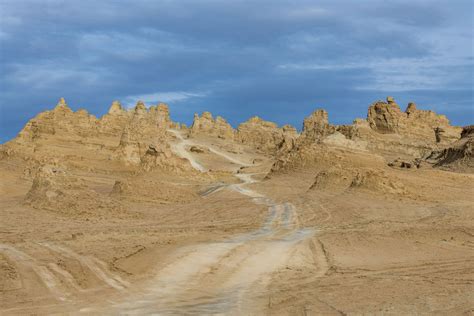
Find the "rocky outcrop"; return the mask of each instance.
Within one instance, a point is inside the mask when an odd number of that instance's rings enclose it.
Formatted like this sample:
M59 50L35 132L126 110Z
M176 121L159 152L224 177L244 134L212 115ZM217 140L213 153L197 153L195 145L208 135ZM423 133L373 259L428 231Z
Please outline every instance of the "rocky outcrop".
M432 163L436 167L456 171L474 173L474 124L463 128L461 135L461 139L449 146L441 150L436 150L432 152L426 157L426 161Z
M256 116L251 118L247 121L239 125L237 132L237 141L250 146L264 153L271 154L275 154L282 148L293 148L295 140L298 135L295 128L289 125L286 125L280 129L275 123L263 120Z
M171 124L168 108L166 105L161 104L147 111L143 103L139 101L133 110L132 115L125 127L121 137L120 142L114 153L113 157L129 165L136 166L144 170L148 171L155 168L159 168L170 171L178 172L192 169L187 160L180 158L173 153L170 146L167 131Z
M369 107L368 112L367 120L371 128L375 131L381 133L395 133L399 131L400 120L403 115L398 105L393 101L385 103L381 101L377 101Z
M233 140L235 132L231 125L222 117L218 116L214 119L210 112L203 112L200 118L197 112L194 116L193 124L190 128L190 135L195 136L199 134L203 134L217 137L228 140Z
M420 138L427 142L445 144L458 140L461 132L460 128L451 126L448 119L443 115L438 115L432 111L419 110L414 103L410 102L403 113L397 104L393 100L393 98L387 97L388 102L377 101L369 107L367 119L371 128L375 131L382 134L391 133L395 133L415 139Z
M170 116L170 114L168 105L164 103L160 103L156 106L151 106L149 110L149 115L153 116L153 121L159 126L165 128L170 128L175 124L171 121Z
M33 142L41 138L49 138L53 137L58 138L74 138L76 139L93 135L97 133L98 125L98 120L94 116L89 114L86 110L81 110L74 112L70 109L62 97L55 108L51 111L42 112L26 124L17 137L14 142L23 144Z
M328 147L346 151L377 154L386 159L385 166L389 160L392 167L407 168L413 167L415 169L423 165L421 158L434 151L440 155L440 151L459 139L461 132L459 127L451 126L448 119L443 115L438 115L431 111L418 110L414 103L409 103L405 112L402 112L393 97L388 97L386 102L378 101L369 106L367 119L357 119L350 125L333 126L329 124L327 112L323 110L317 110L304 120L301 136L297 140L295 146L277 157L271 173L297 168L304 168L321 163L321 151L328 151ZM458 156L461 149L452 149L449 155L446 151L443 155L452 157L455 150ZM467 144L463 154L469 152L469 142L465 141L463 145Z
M328 113L322 109L318 109L309 116L305 118L303 124L303 128L301 136L302 140L306 142L318 142L327 136L335 132L335 126L330 125L328 119Z
M413 102L409 103L405 112L402 112L392 97L388 97L387 102L379 101L372 104L368 110L367 120L358 119L351 125L339 126L335 128L348 138L357 142L367 142L367 148L387 156L391 156L404 155L419 158L434 150L441 148L459 139L461 131L461 128L450 125L449 120L443 115L438 115L431 111L419 110Z
M105 134L114 135L120 135L123 131L126 124L131 117L131 113L126 111L122 106L119 101L113 101L113 102L109 109L108 113L101 118L99 122L100 128L100 132Z

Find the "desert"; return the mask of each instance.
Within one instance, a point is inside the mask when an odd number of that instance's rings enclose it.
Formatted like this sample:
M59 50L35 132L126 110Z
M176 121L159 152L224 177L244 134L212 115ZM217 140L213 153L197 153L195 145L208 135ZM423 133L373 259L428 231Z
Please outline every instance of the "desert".
M410 103L403 110L391 96L368 105L367 117L355 119L352 125L330 124L330 113L316 106L299 127L277 125L255 115L235 128L222 117L206 112L195 114L191 127L169 118L173 107L163 103L148 106L141 100L129 109L114 101L105 115L97 117L84 110L73 111L63 98L50 110L38 114L26 124L17 136L0 146L0 314L7 315L83 314L88 315L267 315L449 315L474 313L474 194L473 126L452 126L447 117Z

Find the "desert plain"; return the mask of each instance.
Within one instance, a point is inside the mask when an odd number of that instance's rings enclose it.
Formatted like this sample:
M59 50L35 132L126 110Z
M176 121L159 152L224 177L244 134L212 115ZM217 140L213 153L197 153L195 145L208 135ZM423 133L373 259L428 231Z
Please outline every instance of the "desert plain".
M173 122L166 103L148 107L141 101L132 109L124 109L119 102L113 102L108 113L99 119L83 110L73 111L62 98L54 109L39 114L27 123L18 136L0 147L0 314L5 315L311 315L474 315L474 126L453 127L446 117L410 104L403 111L392 97L369 105L366 119L357 119L351 125L331 125L326 111L319 109L308 115L300 130L288 125L280 127L255 116L234 129L225 119L207 112L195 116L191 126Z

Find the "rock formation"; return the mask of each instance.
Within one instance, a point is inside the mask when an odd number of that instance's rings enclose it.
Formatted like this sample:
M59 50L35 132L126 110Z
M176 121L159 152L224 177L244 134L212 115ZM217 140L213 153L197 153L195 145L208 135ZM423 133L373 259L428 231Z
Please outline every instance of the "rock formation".
M474 126L470 125L463 128L460 139L442 150L436 150L432 152L426 157L426 161L433 163L435 167L439 167L444 169L474 173Z
M329 124L328 117L328 113L322 109L318 109L309 116L304 119L303 126L303 130L301 136L304 141L309 142L318 142L327 136L335 132L335 127Z
M339 126L335 128L351 140L366 142L368 149L377 151L387 156L396 155L403 155L414 156L418 158L433 150L440 148L457 140L460 136L461 128L450 125L449 120L443 115L438 115L431 111L419 110L414 103L409 103L405 112L402 112L399 107L390 96L386 102L378 101L371 105L368 110L367 120L363 120L359 119L355 120L353 125Z
M172 171L192 170L188 162L175 155L171 150L167 129L171 127L171 121L169 117L169 111L167 106L163 104L154 107L148 112L142 101L138 101L133 111L133 114L125 126L118 146L114 153L114 157L129 165L139 166L142 169L148 171L156 167Z
M200 134L204 134L217 137L228 140L233 140L235 132L231 125L222 117L218 116L214 119L210 112L203 112L200 118L197 112L194 116L193 124L190 128L190 135L193 136Z
M273 173L280 169L297 168L317 163L318 151L327 151L327 146L354 151L368 151L382 156L391 161L391 165L406 168L408 166L421 167L421 158L434 151L438 152L458 139L461 133L461 128L450 125L448 119L443 115L438 115L431 111L418 110L414 103L409 103L405 112L402 112L393 97L388 97L386 102L378 101L369 106L367 119L356 119L352 125L346 125L334 126L329 124L327 113L323 110L317 110L304 120L301 136L296 141L296 145L285 154L279 155L273 167Z
M16 155L24 159L31 159L43 163L56 159L64 159L70 165L82 165L87 168L87 160L101 160L105 165L107 160L125 163L126 165L143 170L158 168L179 172L189 169L188 163L174 154L170 149L169 140L166 130L172 127L174 123L170 120L168 105L161 103L152 107L148 110L143 102L139 101L131 111L125 111L117 100L113 102L107 114L98 119L84 110L72 111L67 105L63 98L53 110L41 113L34 118L30 120L15 139L2 146L2 152L10 157Z
M124 127L130 118L132 113L126 111L122 106L119 101L113 101L113 102L109 109L108 113L101 118L99 124L101 133L113 135L122 134Z
M367 119L371 128L378 133L395 133L415 139L420 138L430 143L440 143L444 144L449 143L459 138L460 129L451 126L448 119L443 115L438 115L431 111L418 110L415 104L410 101L405 112L402 112L397 104L391 99L393 101L385 103L380 101L376 102L369 107Z
M250 146L262 152L270 154L275 154L280 148L285 147L291 148L295 138L297 137L296 129L290 125L286 125L280 129L275 123L263 120L256 116L251 118L246 122L240 124L237 130L237 141Z
M460 136L462 128L451 126L447 118L430 111L419 110L414 103L409 103L404 113L392 97L388 97L386 102L377 101L368 108L367 119L356 119L352 125L330 125L326 110L319 109L304 119L301 136L290 124L279 128L276 124L254 117L243 123L235 130L222 117L213 118L211 113L205 112L200 116L196 114L189 130L191 138L200 135L218 137L225 140L233 146L247 146L276 158L274 170L287 166L310 165L321 158L317 153L332 148L353 151L369 151L383 156L395 166L404 167L411 165L418 167L420 158L429 156L436 166L447 165L454 160L470 161L471 137L465 137L453 146ZM184 125L171 122L168 105L161 103L148 109L140 100L133 109L126 111L117 100L113 102L107 114L98 119L84 110L74 112L69 108L64 99L60 99L56 107L51 111L44 112L30 120L15 139L2 146L2 157L11 157L18 154L24 158L29 157L39 163L47 163L53 157L67 156L68 164L87 168L87 160L94 159L114 168L114 163L124 164L133 169L148 171L157 168L174 172L190 171L191 167L187 161L175 155L170 146L171 138L167 129L185 129ZM56 153L56 147L61 154Z
M98 121L95 117L84 110L81 110L74 112L70 109L63 98L61 98L57 105L52 111L48 111L41 113L27 123L14 141L18 143L28 143L36 141L40 138L44 138L44 139L53 137L60 138L66 138L71 137L77 139L92 135L97 132L98 126Z

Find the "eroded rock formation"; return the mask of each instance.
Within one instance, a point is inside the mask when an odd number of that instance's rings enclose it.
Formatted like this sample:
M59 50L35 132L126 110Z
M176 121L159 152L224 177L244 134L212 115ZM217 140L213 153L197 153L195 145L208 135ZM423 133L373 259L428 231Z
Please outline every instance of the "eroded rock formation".
M393 162L396 158L400 161L413 161L413 166L419 167L421 158L432 152L438 152L454 142L460 138L461 128L450 125L449 120L443 115L438 115L431 111L419 110L414 103L409 103L405 112L402 112L393 97L388 97L386 102L378 101L369 106L367 119L356 119L353 124L336 126L329 124L327 112L323 110L317 110L304 120L302 132L294 147L285 154L278 157L273 169L276 170L308 165L315 162L315 152L328 150L323 146L337 147L345 150L360 151L369 151L380 155ZM454 155L445 153L444 155L450 156ZM470 142L465 141L463 145ZM399 164L394 162L394 166Z
M474 170L474 124L463 128L460 139L442 150L436 150L430 153L426 158L427 161L433 163L435 167L439 167L450 170L473 172Z
M148 111L143 102L139 101L133 110L133 114L125 126L118 146L115 151L113 156L127 164L138 166L147 171L157 167L167 170L174 171L178 171L191 170L191 167L187 161L175 155L172 151L169 142L169 138L167 130L172 124L169 115L169 111L167 106L163 104L153 107Z
M193 124L190 128L190 132L191 136L194 135L203 134L217 137L228 140L233 140L235 132L231 125L223 118L220 116L216 116L215 120L210 112L203 112L200 118L197 112L194 116Z
M237 132L237 140L242 143L250 146L265 153L274 154L283 147L287 148L291 148L295 139L296 139L297 135L296 129L290 125L286 125L280 129L275 123L263 120L256 116L251 118L247 121L239 125Z

